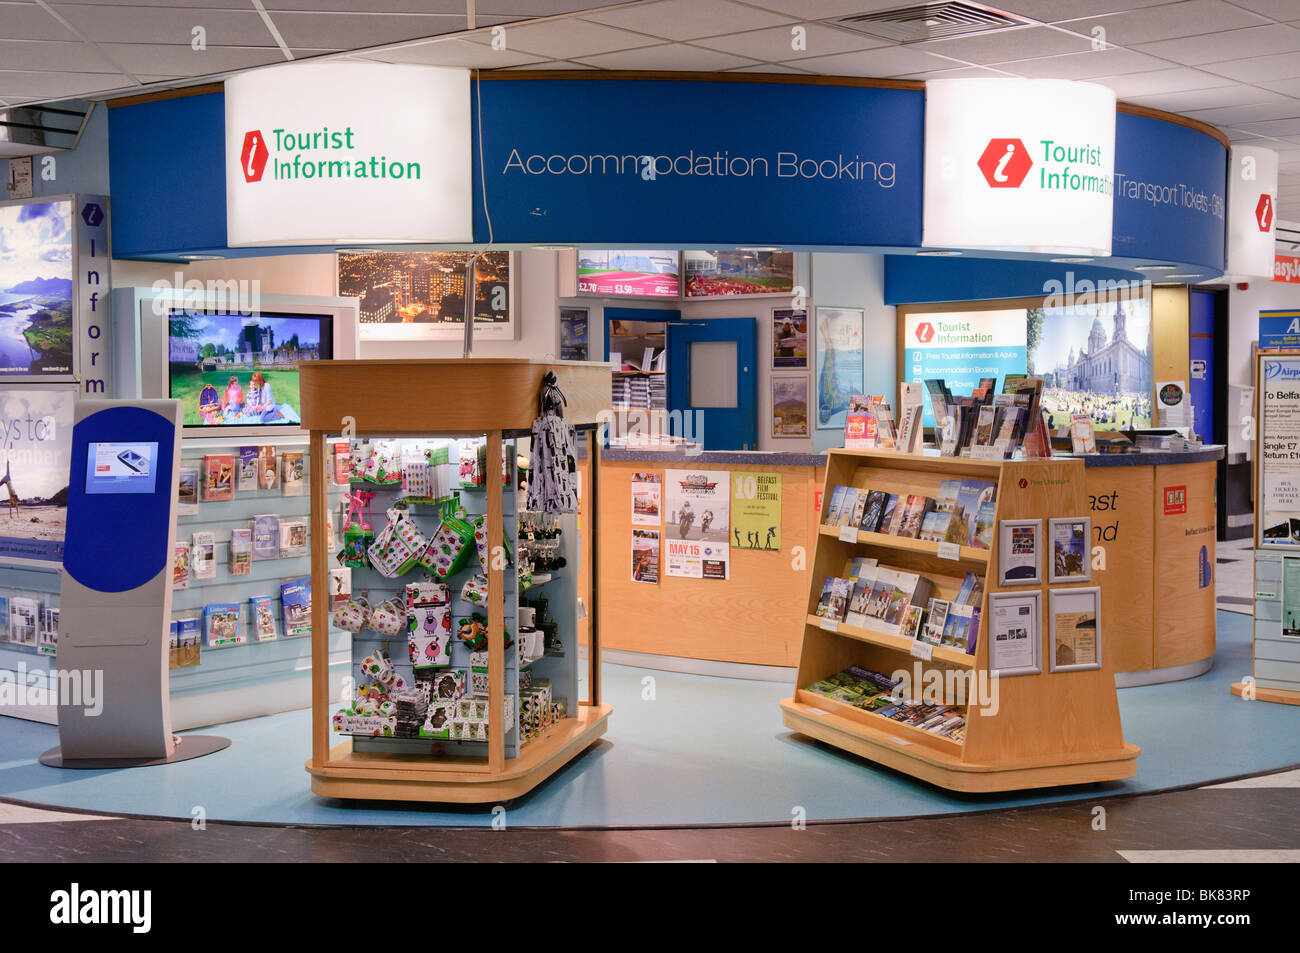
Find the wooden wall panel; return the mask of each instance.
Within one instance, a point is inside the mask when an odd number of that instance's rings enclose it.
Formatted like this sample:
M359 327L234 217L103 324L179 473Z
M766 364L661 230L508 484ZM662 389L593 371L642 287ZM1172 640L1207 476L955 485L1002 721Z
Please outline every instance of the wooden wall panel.
M1153 536L1157 558L1154 576L1154 667L1163 668L1199 661L1214 654L1216 646L1215 589L1214 582L1216 533L1215 462L1154 466ZM1166 511L1165 490L1185 486L1185 514ZM1202 587L1203 564L1209 572Z
M1093 580L1104 588L1102 611L1103 638L1109 644L1115 672L1145 671L1155 667L1154 637L1152 627L1155 550L1152 535L1151 515L1154 504L1153 477L1155 468L1146 466L1100 466L1085 468L1085 483L1093 529L1093 546L1104 546L1106 570L1093 570Z
M677 464L671 467L715 472L721 470L776 472L782 476L781 552L732 550L730 580L687 579L665 576L664 546L661 538L660 581L657 585L631 582L631 475L637 472L663 472L671 465L658 462L604 461L601 465L599 527L596 549L600 564L600 614L601 648L740 663L793 667L798 664L818 522L813 507L816 492L821 489L824 468ZM804 547L803 569L795 569L793 547Z

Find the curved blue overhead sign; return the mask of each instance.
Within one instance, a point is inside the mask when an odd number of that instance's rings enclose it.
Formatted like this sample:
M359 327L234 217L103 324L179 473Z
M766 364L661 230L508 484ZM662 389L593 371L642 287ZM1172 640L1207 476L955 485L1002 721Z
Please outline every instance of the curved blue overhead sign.
M1112 257L1194 264L1219 273L1224 269L1227 168L1227 147L1211 136L1182 124L1119 111L1116 121L1116 150Z
M748 82L518 79L480 82L475 100L482 117L482 138L475 142L475 238L505 244L609 242L707 247L754 244L873 246L918 246L921 238L923 92L903 89Z
M571 244L663 247L722 247L751 245L912 251L922 243L924 92L912 89L738 81L521 78L484 80L472 91L474 112L484 120L473 141L474 243L502 245ZM223 95L211 94L115 108L109 113L114 256L125 258L173 257L182 252L237 256L262 253L226 246ZM1094 262L1125 270L1145 262L1167 262L1214 274L1223 271L1227 150L1216 138L1181 124L1120 111L1117 115L1112 259ZM176 162L175 141L186 141L186 161Z

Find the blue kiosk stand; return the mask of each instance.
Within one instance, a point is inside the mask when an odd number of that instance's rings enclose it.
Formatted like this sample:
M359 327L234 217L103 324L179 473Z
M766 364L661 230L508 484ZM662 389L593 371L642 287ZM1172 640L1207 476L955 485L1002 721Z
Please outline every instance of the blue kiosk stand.
M172 566L176 521L176 476L180 458L181 404L176 400L86 401L78 403L72 442L57 662L60 689L58 709L60 745L40 755L41 763L55 767L97 769L155 765L190 759L225 749L230 740L214 736L173 736L171 729L168 665ZM66 690L93 678L100 687L94 706L84 704L84 693Z

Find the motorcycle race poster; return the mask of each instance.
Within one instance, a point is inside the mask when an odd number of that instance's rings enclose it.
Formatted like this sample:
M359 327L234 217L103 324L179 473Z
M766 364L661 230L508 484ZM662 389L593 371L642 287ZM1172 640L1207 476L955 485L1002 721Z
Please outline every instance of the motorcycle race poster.
M664 477L664 502L665 528L664 575L688 578L729 579L730 487L730 471L666 470Z

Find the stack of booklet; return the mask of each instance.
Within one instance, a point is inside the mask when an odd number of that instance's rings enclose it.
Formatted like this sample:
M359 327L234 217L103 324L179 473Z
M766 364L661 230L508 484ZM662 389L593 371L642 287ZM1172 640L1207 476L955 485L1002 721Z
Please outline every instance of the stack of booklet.
M948 542L988 549L992 538L996 482L972 479L942 481L935 498L917 494L897 494L882 490L841 486L834 488L825 515L825 525L841 528L855 527L863 531L938 542Z
M806 691L879 715L958 742L965 741L965 717L961 710L943 705L922 703L902 698L899 694L899 682L882 673L857 666L851 666L808 687Z

